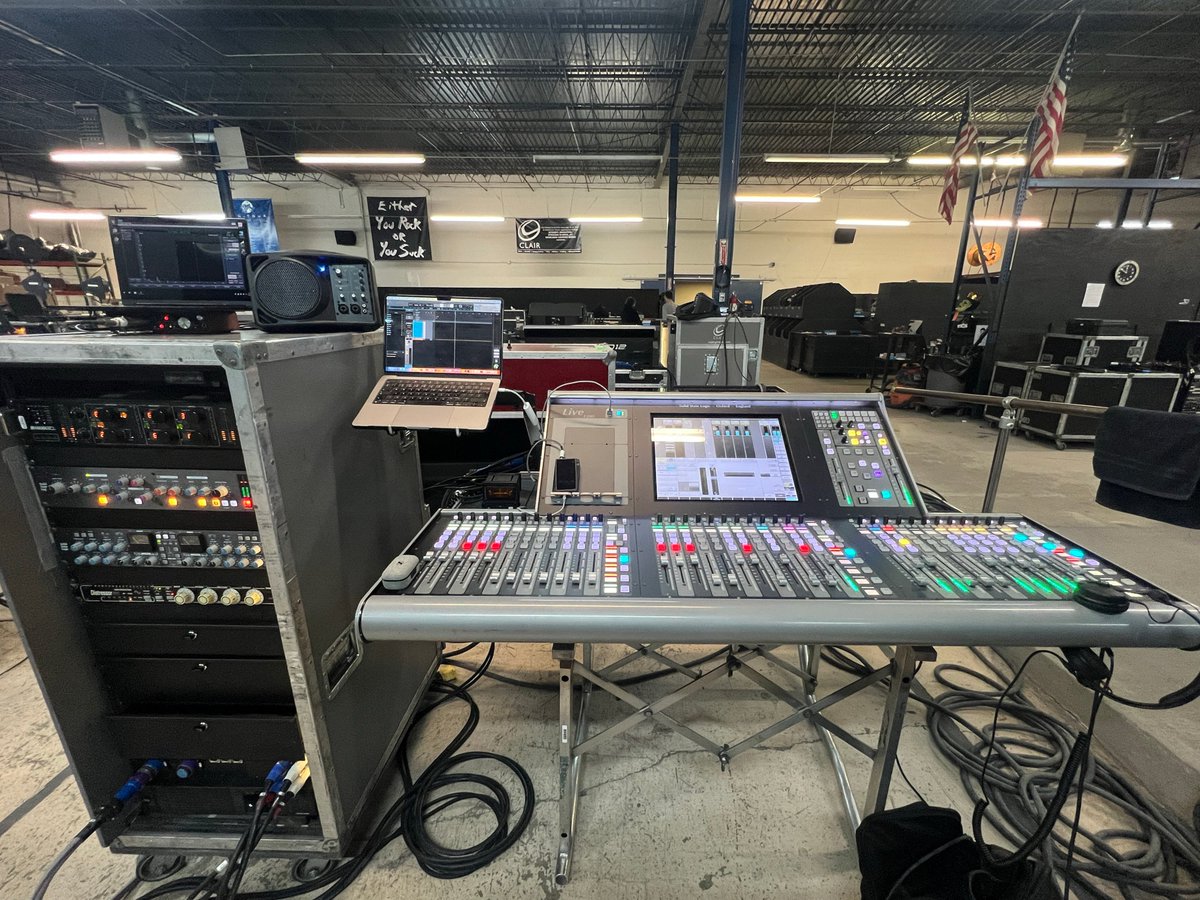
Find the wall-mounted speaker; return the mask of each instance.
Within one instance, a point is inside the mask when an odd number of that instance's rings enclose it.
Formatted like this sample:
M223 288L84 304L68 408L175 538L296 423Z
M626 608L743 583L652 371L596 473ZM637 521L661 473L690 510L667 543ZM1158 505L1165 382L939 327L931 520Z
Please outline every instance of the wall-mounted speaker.
M248 260L251 299L255 325L265 331L278 332L363 331L376 330L382 323L371 263L364 258L314 251L292 251L263 254L251 254Z
M340 246L357 246L357 235L355 231L351 230L334 230L334 236L336 244Z
M852 228L837 228L834 233L834 244L850 244L854 242L856 234L856 229Z

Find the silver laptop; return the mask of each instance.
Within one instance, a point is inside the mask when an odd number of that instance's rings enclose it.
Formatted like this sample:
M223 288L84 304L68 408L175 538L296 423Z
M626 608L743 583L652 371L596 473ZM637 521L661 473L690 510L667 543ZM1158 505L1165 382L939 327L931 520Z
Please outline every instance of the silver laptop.
M418 429L452 428L470 430L486 429L500 383L503 338L503 301L498 298L460 298L401 296L385 297L384 354L384 373L352 424L357 427L398 427Z

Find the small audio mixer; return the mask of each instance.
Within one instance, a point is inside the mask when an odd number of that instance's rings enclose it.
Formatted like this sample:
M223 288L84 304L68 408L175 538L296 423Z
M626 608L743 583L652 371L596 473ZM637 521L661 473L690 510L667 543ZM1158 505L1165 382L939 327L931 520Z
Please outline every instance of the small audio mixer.
M1034 602L1071 599L1084 583L1103 585L1134 599L1155 597L1156 589L1100 557L1023 518L1002 516L931 516L895 519L871 517L837 520L784 516L665 516L637 517L460 511L435 517L407 553L419 560L403 593L414 595L661 598L700 597L757 598L1013 600Z

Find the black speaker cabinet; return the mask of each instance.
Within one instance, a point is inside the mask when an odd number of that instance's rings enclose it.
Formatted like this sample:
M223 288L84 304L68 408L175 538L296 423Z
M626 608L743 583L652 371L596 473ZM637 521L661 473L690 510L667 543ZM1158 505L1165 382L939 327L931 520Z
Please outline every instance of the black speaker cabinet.
M834 244L851 244L855 241L856 229L852 228L836 228L834 235Z
M355 231L351 230L343 230L339 229L334 231L335 243L340 246L355 246L357 243L357 235Z
M253 255L249 256L250 289L255 325L266 332L372 331L382 324L371 264L367 259L317 251L292 251Z

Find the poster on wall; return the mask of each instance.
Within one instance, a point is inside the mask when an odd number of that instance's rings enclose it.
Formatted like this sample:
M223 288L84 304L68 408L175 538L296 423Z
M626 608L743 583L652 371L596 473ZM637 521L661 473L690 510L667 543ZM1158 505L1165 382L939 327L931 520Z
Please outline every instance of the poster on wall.
M247 222L251 252L256 253L278 252L280 246L273 209L272 199L247 199L234 200L235 214Z
M516 220L516 237L517 251L525 253L580 253L582 249L581 236L581 225L572 223L568 219L558 218L528 218Z
M432 259L426 197L367 197L367 204L374 256L374 260L407 261L428 261Z

